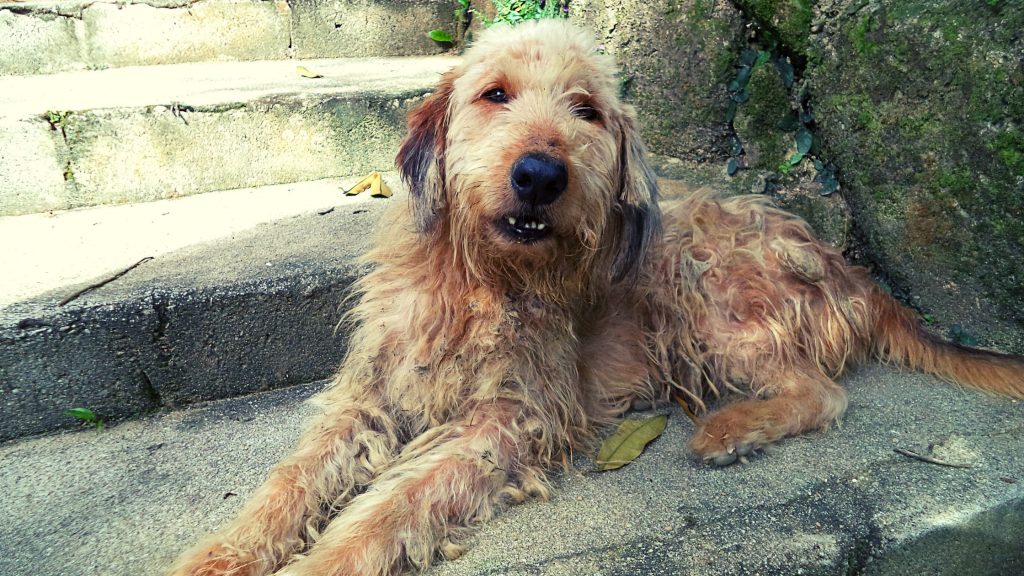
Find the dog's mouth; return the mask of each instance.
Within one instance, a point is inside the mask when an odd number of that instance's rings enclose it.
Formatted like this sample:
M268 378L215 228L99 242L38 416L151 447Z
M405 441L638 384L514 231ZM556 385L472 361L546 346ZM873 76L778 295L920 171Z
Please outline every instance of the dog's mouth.
M540 241L550 236L553 232L552 225L537 215L520 213L506 215L498 219L497 227L505 236L518 243L527 244Z

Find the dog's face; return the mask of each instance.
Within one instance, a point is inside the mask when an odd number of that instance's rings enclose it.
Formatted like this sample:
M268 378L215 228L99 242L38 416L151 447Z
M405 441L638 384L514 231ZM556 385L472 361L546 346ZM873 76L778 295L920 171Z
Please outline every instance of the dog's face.
M492 28L466 54L464 63L444 77L436 93L410 115L410 132L399 153L398 164L412 191L417 224L423 233L435 233L442 227L454 245L479 259L500 259L508 265L541 267L554 262L605 263L610 277L626 277L636 270L649 240L657 233L658 218L654 180L644 162L631 108L619 102L612 58L599 54L590 36L563 21L549 20L507 28Z

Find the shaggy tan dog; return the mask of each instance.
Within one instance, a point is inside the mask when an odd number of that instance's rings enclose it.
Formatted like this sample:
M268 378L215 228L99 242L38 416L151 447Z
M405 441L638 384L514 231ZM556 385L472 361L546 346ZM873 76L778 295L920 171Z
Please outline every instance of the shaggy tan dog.
M334 382L318 397L323 409L292 455L276 466L233 523L181 559L173 574L385 575L427 566L439 556L456 557L464 530L492 516L499 504L548 495L546 475L640 398L651 400L676 392L696 406L730 389L743 398L703 417L690 445L701 458L722 465L788 435L827 426L843 414L847 396L833 379L853 363L872 357L899 362L970 386L1018 397L1024 396L1024 366L1020 359L943 344L919 329L914 314L902 308L835 251L816 240L805 223L753 196L721 200L702 192L660 211L631 108L619 102L612 60L598 52L591 38L561 21L548 21L482 34L459 67L443 77L437 91L412 113L397 163L412 191L410 204L394 206L383 226L384 236L367 258L376 268L360 282L350 351Z

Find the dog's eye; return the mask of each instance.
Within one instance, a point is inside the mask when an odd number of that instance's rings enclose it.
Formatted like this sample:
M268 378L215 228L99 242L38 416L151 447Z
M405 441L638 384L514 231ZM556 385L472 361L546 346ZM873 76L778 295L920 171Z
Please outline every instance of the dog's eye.
M508 96L505 90L499 87L500 88L493 88L482 94L482 98L494 103L502 104L508 102Z
M599 115L596 109L590 106L584 105L574 106L572 110L573 115L581 119L591 122L598 119Z

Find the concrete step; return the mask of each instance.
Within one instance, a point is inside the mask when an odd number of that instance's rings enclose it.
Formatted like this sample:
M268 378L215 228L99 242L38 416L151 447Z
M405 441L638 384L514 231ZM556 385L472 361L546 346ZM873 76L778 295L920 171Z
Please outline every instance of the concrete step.
M747 464L716 470L693 460L684 444L694 427L677 407L660 410L670 414L667 430L635 463L614 472L595 473L586 457L577 458L578 471L556 478L552 502L519 504L481 528L464 557L434 566L428 576L693 575L697 576L869 574L873 575L922 574L1001 576L1024 574L1024 429L1024 404L959 390L928 377L870 365L843 378L852 403L841 427L786 441ZM0 524L0 572L9 576L157 576L186 547L232 518L273 464L290 450L314 408L302 401L320 386L313 385L223 401L196 408L158 414L101 431L86 430L0 445L0 504L7 520ZM910 459L892 452L899 447L971 468L949 468Z
M439 75L457 62L450 56L183 64L65 73L43 76L0 78L0 191L0 216L109 204L146 201L221 190L319 179L391 169L407 111L435 86ZM295 71L298 63L324 76L316 79L302 77Z
M0 421L0 440L75 426L63 410L83 406L114 422L152 410L314 381L329 376L341 361L347 334L335 332L347 288L363 271L357 259L366 250L382 206L401 199L345 198L341 191L356 182L348 179L240 190L142 204L0 219L0 242L9 248L0 254L4 280L0 294L0 397L5 415ZM111 278L146 257L153 257L124 275L63 305L63 300L85 288ZM386 172L384 180L403 196L397 175Z
M214 61L245 61L296 58L320 58L428 55L442 52L446 49L425 35L432 28L452 28L454 20L452 2L443 0L0 0L0 76L39 74L125 66Z

